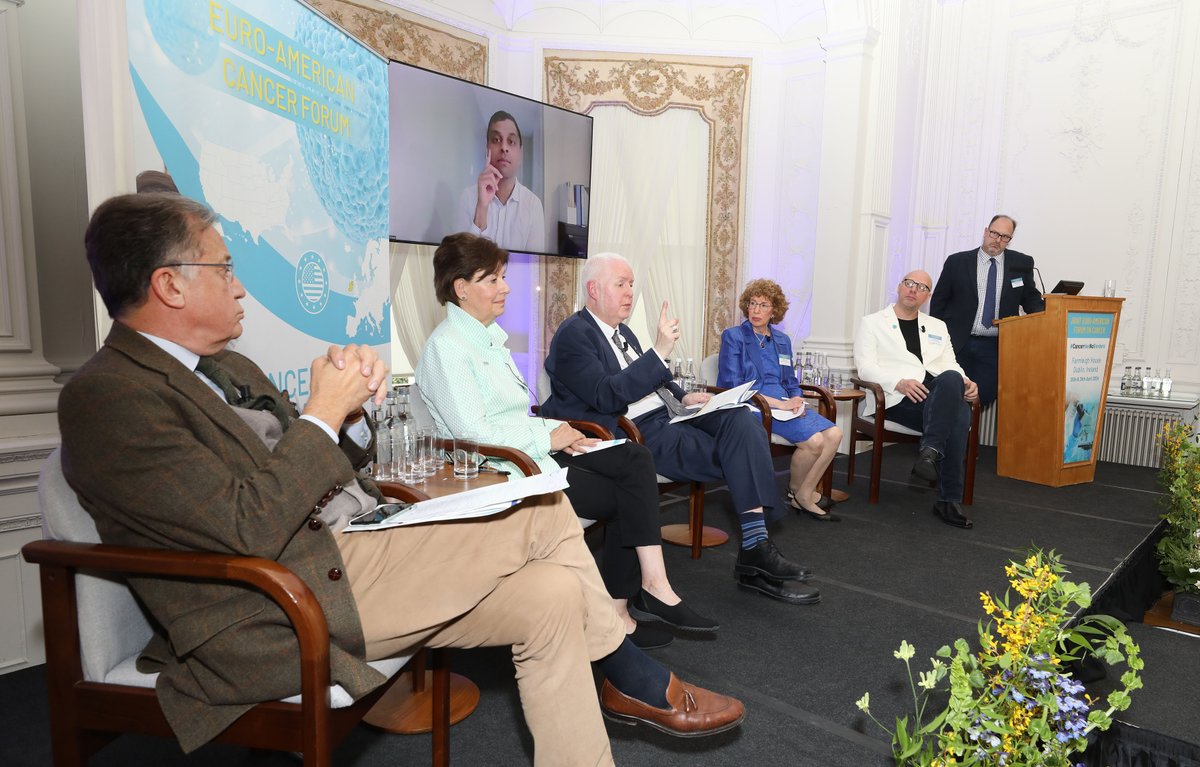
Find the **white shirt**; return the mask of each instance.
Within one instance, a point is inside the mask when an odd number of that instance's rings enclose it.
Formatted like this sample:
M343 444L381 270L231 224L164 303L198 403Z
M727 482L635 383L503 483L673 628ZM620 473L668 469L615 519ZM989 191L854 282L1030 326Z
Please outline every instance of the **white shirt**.
M545 234L545 219L541 199L516 180L513 191L506 203L502 203L498 196L493 198L487 209L486 229L481 230L473 224L478 196L477 185L468 186L462 193L460 204L466 231L491 240L504 249L524 253L546 253Z
M633 420L660 407L665 406L661 397L655 392L651 392L635 402L629 404L626 417ZM620 348L613 339L613 335L618 329L608 325L597 317L591 310L587 309L588 313L597 324L611 347L622 370L628 367L625 357ZM629 344L627 352L631 359L638 359L640 355L633 346ZM666 369L666 364L658 354L656 350L652 350Z

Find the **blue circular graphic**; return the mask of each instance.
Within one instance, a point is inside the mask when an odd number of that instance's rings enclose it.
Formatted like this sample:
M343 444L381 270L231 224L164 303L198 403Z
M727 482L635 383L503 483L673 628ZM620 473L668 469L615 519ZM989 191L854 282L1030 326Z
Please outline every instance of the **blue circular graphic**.
M310 314L319 314L326 306L330 297L329 273L324 260L320 255L313 251L308 251L301 258L296 268L295 283L297 296L303 309Z
M210 27L209 10L199 3L182 3L177 0L147 0L145 7L146 18L152 33L162 52L181 70L190 75L197 75L209 69L219 55L219 39Z
M297 42L328 66L344 73L357 84L354 108L362 112L355 119L357 141L353 145L345 139L334 139L315 128L299 123L297 129L302 155L315 192L339 231L354 244L387 237L388 203L387 158L388 136L388 115L387 68L365 47L348 44L345 33L313 14L301 14L295 33Z

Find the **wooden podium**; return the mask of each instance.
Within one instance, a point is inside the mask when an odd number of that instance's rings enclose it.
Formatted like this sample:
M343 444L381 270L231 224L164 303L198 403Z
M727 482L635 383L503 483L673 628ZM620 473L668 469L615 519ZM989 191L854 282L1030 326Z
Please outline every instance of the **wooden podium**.
M997 434L997 474L1053 487L1092 482L1101 437L1110 371L1123 298L1108 298L1046 294L1046 312L999 319L999 380Z

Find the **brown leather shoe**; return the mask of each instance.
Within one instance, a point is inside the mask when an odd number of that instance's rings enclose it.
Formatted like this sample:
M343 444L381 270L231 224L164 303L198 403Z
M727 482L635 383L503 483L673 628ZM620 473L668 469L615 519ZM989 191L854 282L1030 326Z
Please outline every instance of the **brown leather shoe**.
M666 693L669 709L657 708L621 693L606 678L601 689L601 708L606 718L625 724L645 724L669 735L680 737L702 737L726 731L739 725L745 717L744 705L738 700L682 682L672 672Z

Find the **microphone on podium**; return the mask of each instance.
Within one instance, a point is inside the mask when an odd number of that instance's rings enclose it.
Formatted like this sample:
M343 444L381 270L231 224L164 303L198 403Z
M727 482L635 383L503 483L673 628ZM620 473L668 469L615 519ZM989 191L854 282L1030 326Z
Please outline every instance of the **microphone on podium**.
M1037 273L1038 280L1041 287L1041 291L1043 295L1046 293L1044 283L1040 274L1040 270L1035 266L1032 266L1033 271Z

